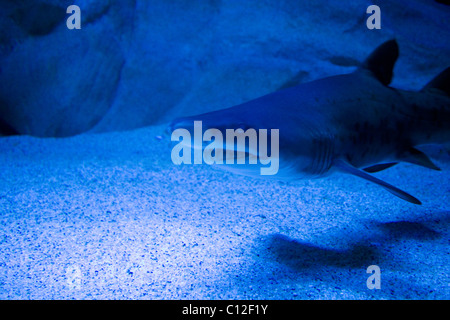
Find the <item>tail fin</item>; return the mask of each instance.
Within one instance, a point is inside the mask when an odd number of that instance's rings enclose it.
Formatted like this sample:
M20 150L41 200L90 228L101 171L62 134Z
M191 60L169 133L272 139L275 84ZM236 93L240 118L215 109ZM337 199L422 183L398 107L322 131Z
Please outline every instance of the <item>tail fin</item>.
M448 67L428 83L422 90L422 91L434 88L442 91L448 95L450 96L450 67Z

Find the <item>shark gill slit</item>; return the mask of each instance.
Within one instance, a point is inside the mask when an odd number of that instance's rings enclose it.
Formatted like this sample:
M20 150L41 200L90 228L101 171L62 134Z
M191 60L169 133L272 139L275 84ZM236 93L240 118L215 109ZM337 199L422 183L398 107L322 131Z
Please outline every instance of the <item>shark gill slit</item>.
M311 174L318 177L325 175L331 167L333 159L332 158L334 154L334 150L332 140L329 138L323 137L316 139L314 144L316 157L315 155L311 168Z

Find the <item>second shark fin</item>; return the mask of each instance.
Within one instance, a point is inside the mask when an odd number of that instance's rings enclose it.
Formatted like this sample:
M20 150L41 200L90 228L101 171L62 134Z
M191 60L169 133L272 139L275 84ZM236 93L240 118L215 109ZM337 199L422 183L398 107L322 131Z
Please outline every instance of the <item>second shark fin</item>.
M354 167L346 162L342 160L334 160L334 166L343 172L351 174L367 180L377 184L384 188L391 193L400 198L414 204L420 205L422 204L418 199L388 183L385 182L365 172Z
M422 90L423 91L431 89L438 89L444 92L448 95L450 96L450 67L448 67L428 83Z
M373 173L381 171L389 168L399 163L395 162L392 162L394 163L386 163L374 165L363 169L365 171L369 173Z
M428 157L428 156L421 151L417 149L413 148L411 148L401 155L400 160L406 162L414 164L435 170L440 171L441 169L434 164Z

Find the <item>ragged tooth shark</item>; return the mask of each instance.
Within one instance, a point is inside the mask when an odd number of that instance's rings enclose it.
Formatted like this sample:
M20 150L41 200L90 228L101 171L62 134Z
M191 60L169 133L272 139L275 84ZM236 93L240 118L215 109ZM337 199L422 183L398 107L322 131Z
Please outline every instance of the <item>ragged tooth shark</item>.
M349 173L377 184L398 197L414 204L422 204L418 199L394 186L375 177L372 173L386 169L400 162L406 162L437 170L441 170L422 152L415 147L430 144L441 144L450 142L450 66L417 92L396 89L389 87L393 74L393 68L399 54L398 44L394 39L384 43L374 50L355 72L329 77L283 89L248 102L226 109L174 120L169 127L170 132L182 128L194 133L194 121L201 121L204 130L212 128L220 130L224 135L227 129L267 129L270 142L270 129L279 129L279 151L277 159L279 168L274 176L260 176L261 164L233 165L221 165L224 169L243 174L287 180L323 177L337 171ZM248 156L259 151L247 148L245 151ZM230 149L229 145L223 144L223 150ZM208 143L203 143L202 148L207 147Z

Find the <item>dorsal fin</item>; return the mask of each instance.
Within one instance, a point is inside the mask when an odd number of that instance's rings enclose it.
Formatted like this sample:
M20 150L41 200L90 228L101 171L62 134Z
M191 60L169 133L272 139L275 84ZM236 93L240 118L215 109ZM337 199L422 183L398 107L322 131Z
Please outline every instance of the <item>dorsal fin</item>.
M377 47L362 64L359 68L365 69L371 71L374 76L382 83L387 86L391 82L393 75L393 69L396 61L399 55L399 50L398 45L395 39L386 42Z
M440 90L444 92L448 95L450 95L450 67L447 67L445 70L440 73L427 84L422 90L426 90L428 89L435 88Z

